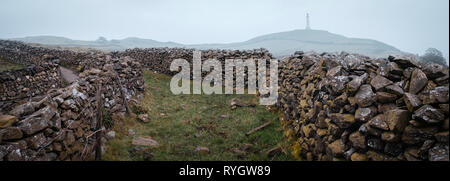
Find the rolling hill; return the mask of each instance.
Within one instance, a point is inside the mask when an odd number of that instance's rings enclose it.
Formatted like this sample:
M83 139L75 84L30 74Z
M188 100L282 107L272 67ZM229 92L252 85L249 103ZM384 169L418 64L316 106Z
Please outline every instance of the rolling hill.
M28 43L36 43L55 46L71 47L96 48L106 50L123 50L129 48L142 48L165 47L178 47L204 49L244 49L267 48L275 57L281 57L290 55L299 50L305 51L326 52L339 52L343 51L351 53L357 53L373 57L386 57L393 54L403 54L405 53L394 47L378 41L369 39L351 38L321 30L295 30L291 31L270 34L259 36L243 42L230 43L224 44L198 44L186 45L173 42L161 42L149 39L144 39L133 37L117 40L112 40L108 41L101 38L95 41L88 41L74 40L63 37L49 36L37 36L11 39Z

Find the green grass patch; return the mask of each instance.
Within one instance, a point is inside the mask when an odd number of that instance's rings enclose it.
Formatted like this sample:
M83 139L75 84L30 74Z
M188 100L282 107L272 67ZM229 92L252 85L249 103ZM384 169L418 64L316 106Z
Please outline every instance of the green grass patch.
M0 59L0 72L11 70L18 70L23 68L23 66L19 64L12 63L5 60Z
M175 160L180 161L197 161L222 160L227 161L234 160L253 161L276 160L293 160L287 150L288 145L282 133L282 127L277 114L266 110L265 106L241 107L232 110L230 104L231 99L236 98L240 100L257 104L259 100L255 95L172 95L169 84L172 77L145 71L145 81L147 87L144 98L133 111L140 113L148 113L150 120L149 124L136 121L136 114L126 118L116 118L113 128L116 132L116 138L108 142L107 151L103 158L105 160L144 160L167 161ZM148 136L160 143L158 147L145 148L144 152L136 151L137 147L131 144L132 139L141 136ZM248 136L244 134L270 120L273 120L270 125ZM266 156L266 152L277 146L281 146L283 151L273 157ZM207 147L210 153L204 154L195 152L197 146ZM133 130L135 134L128 134L129 129Z

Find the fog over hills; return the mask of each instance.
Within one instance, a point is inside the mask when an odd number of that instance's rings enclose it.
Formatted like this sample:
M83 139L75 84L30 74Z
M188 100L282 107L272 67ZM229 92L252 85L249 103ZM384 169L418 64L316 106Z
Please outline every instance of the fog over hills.
M203 49L248 49L265 48L269 50L274 56L279 57L287 56L292 54L296 51L335 52L339 52L343 51L351 53L357 53L373 57L386 57L393 54L402 54L405 53L396 48L379 41L369 39L351 38L321 30L310 30L304 29L270 34L259 36L243 42L239 42L222 44L193 44L189 45L172 42L162 42L149 39L145 39L133 37L118 40L114 39L109 41L103 38L93 41L73 40L65 37L49 36L34 36L22 38L18 38L10 39L30 43L36 43L48 45L67 47L74 47L95 48L105 50L122 50L130 48L176 47Z

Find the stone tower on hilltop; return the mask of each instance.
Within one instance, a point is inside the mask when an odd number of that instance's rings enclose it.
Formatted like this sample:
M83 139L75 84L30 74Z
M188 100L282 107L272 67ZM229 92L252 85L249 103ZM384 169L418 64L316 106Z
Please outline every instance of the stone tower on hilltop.
M307 13L306 16L306 25L305 30L311 30L309 18L309 13Z

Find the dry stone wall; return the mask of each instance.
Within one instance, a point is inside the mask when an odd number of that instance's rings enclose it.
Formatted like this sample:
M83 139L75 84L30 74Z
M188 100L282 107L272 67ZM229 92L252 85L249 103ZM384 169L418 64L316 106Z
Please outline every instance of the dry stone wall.
M283 114L281 118L286 136L294 141L290 150L296 158L304 160L351 160L355 161L372 160L378 161L387 160L449 160L449 69L435 64L421 64L410 57L390 57L386 59L376 59L354 54L321 54L297 52L293 55L281 61L279 68L279 100L277 105ZM192 63L192 49L167 48L133 49L108 54L98 53L84 53L35 47L12 41L0 41L0 58L24 65L33 65L22 70L0 73L0 95L2 100L0 107L0 160L92 160L96 125L96 112L103 111L112 114L125 112L125 107L119 83L124 87L126 101L141 94L145 88L141 67L160 73L175 75L169 69L172 60L182 58ZM218 50L202 50L202 60L213 58L223 62L227 59L272 59L271 55L266 49L244 51ZM60 60L80 71L79 79L65 88L58 87L59 75L56 69ZM101 97L103 104L101 109L97 107L95 98L98 82L104 90ZM27 100L16 107L9 103L13 99Z
M355 161L372 160L380 161L384 160L428 160L432 161L449 160L449 69L436 64L421 65L411 57L397 57L391 56L387 59L372 59L359 55L343 53L339 54L320 54L300 52L281 62L280 71L280 93L278 106L283 113L282 121L285 129L285 135L295 141L291 148L294 157L304 160L351 160Z
M29 98L44 94L50 89L60 88L62 86L62 82L60 74L58 70L58 65L50 63L46 63L39 65L30 65L20 70L0 72L0 108L1 112L9 111L14 104L20 102Z
M148 48L144 49L136 48L134 49L128 49L123 52L113 52L112 56L129 56L135 59L141 63L143 67L154 72L161 73L172 76L179 72L177 71L170 71L170 66L173 60L178 59L185 59L190 65L190 78L193 78L192 72L193 66L193 52L197 49L173 48ZM215 59L222 63L222 80L225 80L225 60L229 59L234 60L244 60L253 59L256 64L256 71L258 71L258 61L262 60L266 61L267 70L267 74L269 77L269 60L273 59L273 57L268 50L261 48L262 49L244 50L219 50L215 49L205 50L199 50L201 53L201 60L205 61L209 59ZM248 87L248 78L245 76L250 74L249 70L246 68L242 70L233 69L233 80L236 81L236 75L244 75L244 87ZM204 71L200 74L203 78L210 72ZM230 85L235 87L238 85L234 84Z
M140 63L128 57L112 57L108 55L94 57L95 66L89 67L80 74L77 80L65 88L51 89L43 96L35 97L28 102L15 107L11 111L0 113L0 160L11 161L66 160L88 160L93 159L95 153L94 146L98 111L110 114L121 114L125 112L124 96L127 102L135 96L139 97L145 88L141 67ZM102 88L101 100L104 104L100 108L96 106L97 102L96 96L98 83Z
M55 61L55 63L63 63L68 66L77 67L79 63L89 59L93 56L102 52L96 51L78 51L78 52L67 50L60 50L42 47L36 46L32 46L16 41L0 40L0 59L6 60L16 64L27 65L32 65L30 64L39 65L42 63L47 63L50 61Z
M8 71L0 73L0 112L9 112L15 105L36 96L43 96L49 90L63 87L63 82L58 67L61 63L62 65L76 68L81 64L88 64L85 62L95 62L99 55L104 55L99 52L77 52L66 50L59 50L33 46L15 41L0 40L0 59L19 64L25 65L25 69Z
M193 53L195 49L173 48L150 48L142 49L136 48L134 49L128 49L123 52L116 52L116 54L124 56L129 56L139 61L146 68L153 71L169 75L173 75L177 73L170 71L170 66L172 61L176 59L183 59L187 60L192 65ZM202 55L201 58L202 61L209 59L216 59L223 63L227 59L240 59L244 60L252 58L255 59L262 59L269 60L273 58L271 54L265 49L256 49L252 50L201 50ZM222 67L224 72L224 65L223 67Z

